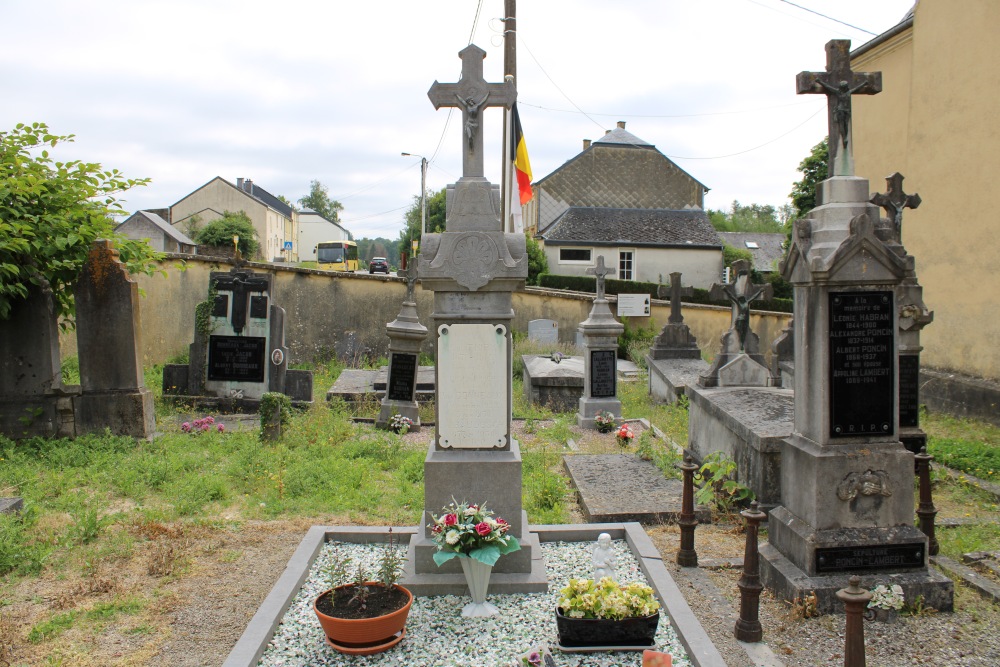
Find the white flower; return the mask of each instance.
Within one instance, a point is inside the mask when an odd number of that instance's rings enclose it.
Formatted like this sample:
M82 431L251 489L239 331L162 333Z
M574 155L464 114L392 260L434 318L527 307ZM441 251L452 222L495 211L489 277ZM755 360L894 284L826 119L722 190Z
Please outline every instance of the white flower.
M445 541L450 545L454 545L458 543L460 536L458 532L453 530L449 530L446 535Z

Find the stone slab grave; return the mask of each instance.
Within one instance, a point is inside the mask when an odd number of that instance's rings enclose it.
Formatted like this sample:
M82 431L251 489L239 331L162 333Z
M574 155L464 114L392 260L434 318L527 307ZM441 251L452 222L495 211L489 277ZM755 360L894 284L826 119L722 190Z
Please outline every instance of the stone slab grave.
M607 533L614 540L623 540L637 561L641 572L663 606L662 623L667 623L676 634L692 667L726 667L726 662L687 603L681 590L663 563L661 555L639 523L600 523L594 524L543 526L530 526L541 542L593 543L601 533ZM314 562L327 542L356 543L385 543L388 539L388 528L382 527L331 526L312 526L279 578L250 621L224 663L222 667L256 667L304 583L308 579ZM406 638L398 649L365 658L365 663L374 667L405 664ZM516 582L511 583L512 576L494 573L490 581L490 595L518 593ZM392 531L394 539L406 542L415 538L417 528L397 528ZM466 593L463 587L444 588L444 594L462 595ZM554 616L550 635L555 638Z
M583 395L585 372L585 359L581 356L560 356L555 358L551 355L522 355L523 367L522 377L523 392L525 399L534 404L550 406L554 410L562 412L573 410L578 406L579 400ZM617 380L621 382L635 381L639 374L639 368L629 360L615 359Z
M682 482L677 479L667 479L659 468L630 454L586 455L564 455L563 464L576 491L582 511L588 522L630 522L655 523L659 522L676 523L681 510ZM703 523L711 520L710 511L702 505L696 508L696 518Z
M262 395L268 392L281 392L289 396L294 406L304 407L312 403L313 371L289 369L288 349L284 337L285 310L275 304L273 275L244 268L237 257L237 264L228 272L211 272L209 279L209 300L200 305L195 318L194 342L190 346L189 365L169 364L164 367L163 396L173 401L226 412L251 412L256 410Z
M23 498L17 497L4 497L0 499L0 514L19 514L23 509L24 503Z
M793 433L794 394L792 390L775 388L705 388L692 385L686 389L689 402L689 428L687 452L700 464L711 452L720 451L737 463L738 480L753 491L764 512L781 503L781 452L783 440Z
M388 384L389 366L383 366L376 370L368 369L344 369L326 394L327 401L338 398L350 403L359 402L367 400L381 400L385 395ZM431 401L435 400L435 366L419 366L416 371L415 401L420 402Z

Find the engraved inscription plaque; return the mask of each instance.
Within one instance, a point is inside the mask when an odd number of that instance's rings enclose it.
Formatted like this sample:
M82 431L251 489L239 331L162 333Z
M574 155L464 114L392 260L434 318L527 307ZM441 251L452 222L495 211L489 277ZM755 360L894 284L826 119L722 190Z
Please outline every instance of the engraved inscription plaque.
M417 368L417 355L405 353L392 353L390 361L387 389L387 396L388 400L413 401Z
M829 341L831 438L893 434L895 381L894 326L894 294L890 291L867 291L863 292L834 292L829 294Z
M860 546L817 548L815 552L815 568L817 573L859 570L893 569L900 568L919 568L924 566L924 545L920 543L907 544Z
M438 379L437 400L449 409L438 411L438 445L443 448L466 449L485 449L505 447L508 443L510 411L508 401L510 393L510 364L506 326L501 324L448 324L439 326L437 367Z
M265 296L251 296L250 317L261 319L266 319L268 312L268 298Z
M915 354L905 354L899 356L899 421L900 427L919 427L919 356Z
M616 396L616 353L612 350L592 350L591 355L590 396L596 398L612 398Z
M262 337L234 336L213 336L209 336L207 379L213 381L263 382L266 359L266 339Z

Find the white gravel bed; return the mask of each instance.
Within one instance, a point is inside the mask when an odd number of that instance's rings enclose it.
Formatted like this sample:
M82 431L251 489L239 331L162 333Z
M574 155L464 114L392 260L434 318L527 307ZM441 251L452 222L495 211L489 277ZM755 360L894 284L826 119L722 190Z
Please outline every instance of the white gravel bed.
M548 644L559 667L628 667L641 665L641 652L561 653L556 647L558 642L554 612L559 591L571 577L592 577L591 553L593 542L541 544L547 567L549 593L526 595L489 595L488 600L500 609L500 614L494 617L469 619L461 616L461 608L472 600L467 596L415 597L406 624L406 637L399 645L383 653L364 657L343 655L328 647L312 607L314 599L330 586L322 575L335 549L372 569L383 546L332 542L325 545L311 568L309 576L297 594L258 664L262 667L350 666L463 667L504 667L516 665L520 655L539 644ZM672 653L674 667L692 667L663 609L655 639L658 650ZM622 582L637 581L647 583L631 551L624 540L615 540L613 546L618 560L617 579Z

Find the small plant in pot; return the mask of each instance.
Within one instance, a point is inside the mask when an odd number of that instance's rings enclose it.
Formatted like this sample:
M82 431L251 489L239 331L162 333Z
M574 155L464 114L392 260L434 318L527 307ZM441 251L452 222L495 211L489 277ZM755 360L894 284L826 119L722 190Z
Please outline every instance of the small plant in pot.
M316 615L327 637L327 643L337 651L355 655L368 655L386 650L399 643L405 635L404 628L413 599L411 592L397 583L404 561L390 531L389 541L380 555L374 580L369 579L369 573L362 564L352 567L351 558L334 554L327 572L332 588L318 596L314 604Z
M609 577L603 577L599 580L571 578L568 585L561 590L556 614L557 628L560 644L563 648L608 647L610 651L625 647L638 648L652 647L659 619L659 605L650 586L637 582L621 585Z

